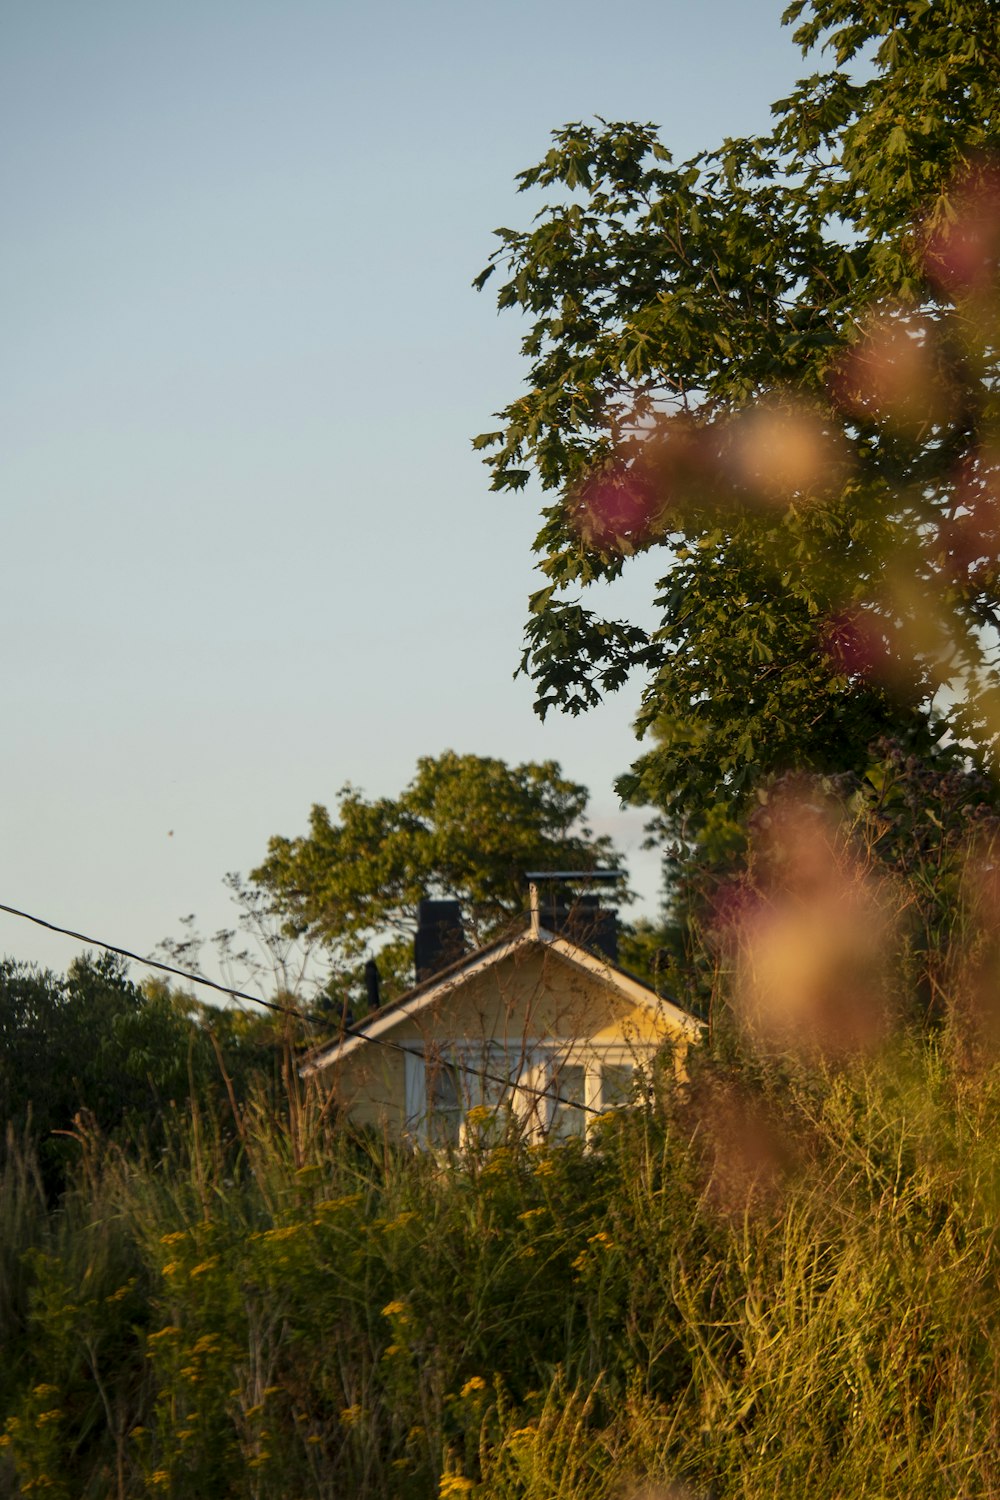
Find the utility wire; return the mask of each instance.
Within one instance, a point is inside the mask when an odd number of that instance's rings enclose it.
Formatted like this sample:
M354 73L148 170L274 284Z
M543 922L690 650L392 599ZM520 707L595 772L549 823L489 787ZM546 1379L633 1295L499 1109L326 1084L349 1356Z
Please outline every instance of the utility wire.
M45 929L116 954L151 968L180 977L234 998L246 1000L283 1014L290 1014L307 1021L311 1019L293 1006L285 1006L219 983L206 977L136 953L126 948L85 935L0 902L0 911L26 920Z
M220 983L205 976L139 954L121 946L83 934L4 903L0 902L0 911L27 921L47 930L117 955L145 966L207 988L235 999L247 1001L283 1015L292 1016L309 1024L315 1024L314 1019L293 1005L283 1005ZM594 1115L601 1115L604 1111L580 1101L569 1099L542 1089L532 1089L519 1084L513 1085L512 1080L455 1059L449 1061L449 1066L485 1081L498 1084L507 1089L515 1087L521 1092ZM411 1050L387 1038L372 1036L342 1020L339 1031L345 1036L361 1038L369 1043L411 1056Z

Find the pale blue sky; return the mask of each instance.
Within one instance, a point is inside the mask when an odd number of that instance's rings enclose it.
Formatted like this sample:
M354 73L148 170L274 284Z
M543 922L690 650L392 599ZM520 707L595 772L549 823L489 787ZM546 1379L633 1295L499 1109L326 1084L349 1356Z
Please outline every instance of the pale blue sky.
M5 522L2 610L6 676L0 900L146 952L193 910L209 930L229 920L220 877L258 862L270 834L303 831L309 808L349 780L375 795L399 791L420 755L449 747L518 760L551 756L591 787L596 824L620 840L650 908L657 898L656 860L640 854L642 815L620 815L611 781L633 758L634 691L585 719L537 723L527 683L513 682L528 591L537 497L496 499L468 442L519 387L518 325L469 287L490 252L493 227L527 220L512 177L544 153L552 127L590 116L657 121L677 155L766 126L769 106L805 70L771 0L638 1L625 8L583 0L347 4L312 0L0 0L0 328L0 466ZM63 968L79 947L0 915L0 951ZM620 605L643 608L651 567L642 562Z

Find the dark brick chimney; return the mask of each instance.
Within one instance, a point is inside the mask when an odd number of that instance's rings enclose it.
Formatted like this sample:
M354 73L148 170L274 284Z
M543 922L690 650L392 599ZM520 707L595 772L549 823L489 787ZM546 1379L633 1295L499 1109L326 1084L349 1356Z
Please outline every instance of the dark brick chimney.
M418 923L414 947L416 983L420 983L447 967L463 955L466 947L463 932L460 903L456 900L422 899L418 908Z

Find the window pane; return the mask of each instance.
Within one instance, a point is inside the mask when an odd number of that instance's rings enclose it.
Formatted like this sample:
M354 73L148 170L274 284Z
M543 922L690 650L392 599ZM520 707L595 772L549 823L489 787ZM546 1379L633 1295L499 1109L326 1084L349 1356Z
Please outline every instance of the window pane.
M464 1108L464 1101L457 1069L454 1064L442 1059L427 1059L426 1071L430 1138L436 1145L458 1144Z
M510 1078L511 1070L504 1048L496 1044L490 1044L483 1049L481 1071L479 1079L479 1102L493 1108L509 1101L514 1081Z
M515 1100L515 1094L520 1068L519 1062L512 1063L502 1044L490 1043L482 1049L480 1070L475 1080L478 1096L475 1101L480 1107L475 1117L475 1138L478 1143L498 1143L504 1136Z
M430 1107L434 1110L449 1110L459 1108L461 1097L456 1068L448 1062L439 1059L428 1062L428 1090Z
M601 1102L604 1109L616 1108L631 1103L634 1097L634 1069L632 1063L611 1064L606 1062L601 1068Z
M550 1134L553 1139L565 1139L571 1136L581 1136L585 1134L587 1111L582 1107L586 1101L586 1068L581 1064L564 1063L553 1072L552 1093L555 1098L553 1105Z

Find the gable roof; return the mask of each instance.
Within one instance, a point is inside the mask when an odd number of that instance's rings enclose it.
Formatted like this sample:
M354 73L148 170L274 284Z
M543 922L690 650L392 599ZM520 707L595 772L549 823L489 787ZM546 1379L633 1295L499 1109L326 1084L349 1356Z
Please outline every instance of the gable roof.
M299 1073L306 1078L351 1055L367 1043L379 1043L400 1022L418 1015L478 974L538 945L572 966L594 977L632 1002L643 1005L693 1042L700 1036L704 1025L672 1002L661 997L628 971L562 934L554 933L539 925L532 925L511 937L503 937L464 956L351 1027L347 1034L318 1048L301 1063Z

